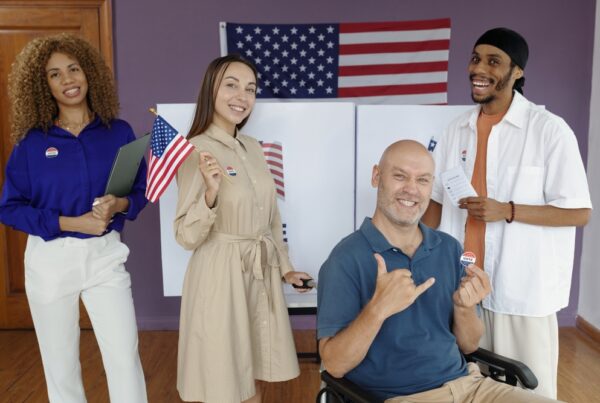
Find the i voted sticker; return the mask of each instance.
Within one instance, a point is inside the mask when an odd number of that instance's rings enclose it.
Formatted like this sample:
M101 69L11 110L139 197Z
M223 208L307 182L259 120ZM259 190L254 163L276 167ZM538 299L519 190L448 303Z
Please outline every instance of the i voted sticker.
M227 174L230 176L236 176L237 174L237 173L233 167L229 166L227 166L226 169Z
M58 156L58 149L54 147L50 147L46 149L45 154L46 158L54 158Z
M473 252L467 251L462 254L460 258L460 263L465 267L471 264L475 264L476 260L476 256Z

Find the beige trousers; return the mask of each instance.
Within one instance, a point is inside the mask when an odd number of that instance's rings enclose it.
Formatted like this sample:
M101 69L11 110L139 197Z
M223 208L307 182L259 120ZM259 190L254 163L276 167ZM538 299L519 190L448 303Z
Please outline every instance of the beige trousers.
M534 393L554 399L557 399L557 375L559 348L557 319L555 314L544 317L533 317L502 314L483 309L483 318L485 326L485 333L480 342L480 346L496 353L525 363L537 377L539 383Z
M446 383L439 388L411 395L394 397L385 401L387 403L534 403L553 402L556 401L536 394L530 391L498 382L482 375L481 374L477 365L473 363L468 363L469 374Z

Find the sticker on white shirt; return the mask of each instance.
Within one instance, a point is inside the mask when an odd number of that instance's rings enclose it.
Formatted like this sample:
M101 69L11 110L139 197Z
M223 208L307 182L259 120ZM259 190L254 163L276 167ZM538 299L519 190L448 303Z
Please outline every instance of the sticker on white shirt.
M454 206L458 206L460 199L467 197L476 197L477 193L470 182L467 178L462 168L460 167L456 167L440 174L443 186L451 201Z
M434 138L433 135L430 140L427 148L429 152L433 152L434 151L437 144L437 142Z
M227 174L230 176L236 176L237 174L236 170L232 167L231 166L227 166L226 169Z
M54 147L50 147L46 149L45 154L46 158L54 158L58 156L58 149Z
M469 251L465 251L461 256L460 258L460 262L463 267L466 267L471 264L475 264L476 260L476 257L474 253Z

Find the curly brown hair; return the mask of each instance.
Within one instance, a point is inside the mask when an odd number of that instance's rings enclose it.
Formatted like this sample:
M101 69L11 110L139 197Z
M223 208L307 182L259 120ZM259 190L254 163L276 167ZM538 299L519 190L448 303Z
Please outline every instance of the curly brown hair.
M51 55L56 52L62 53L74 58L78 61L87 79L88 85L87 101L90 109L101 119L103 123L108 125L109 121L117 117L119 106L115 85L112 74L99 52L83 39L71 34L61 34L33 39L23 49L17 57L11 68L8 79L8 93L11 104L11 139L16 143L23 139L31 128L38 128L47 133L58 113L58 107L49 87L45 69Z

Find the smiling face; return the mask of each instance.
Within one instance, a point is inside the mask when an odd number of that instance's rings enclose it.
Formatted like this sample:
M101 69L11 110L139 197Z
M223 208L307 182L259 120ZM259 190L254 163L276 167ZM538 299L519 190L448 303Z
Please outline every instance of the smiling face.
M68 107L83 107L87 108L87 100L88 84L86 76L78 62L75 58L63 53L56 52L51 55L45 67L47 81L51 92L58 106L59 110Z
M251 112L255 102L257 85L255 76L252 70L244 64L239 62L233 62L226 67L221 80L216 90L215 103L215 110L213 116L212 122L233 135L236 125L242 122Z
M505 52L498 48L487 44L479 44L473 51L468 68L471 85L471 95L474 102L484 105L493 103L504 104L509 104L512 97L513 86L516 79L522 77L523 73L522 69L511 63L511 59Z
M396 226L407 227L413 227L417 225L428 206L432 190L434 175L434 162L427 150L420 143L405 140L392 144L384 153L379 164L373 168L372 185L377 188L377 208L375 213L376 217L383 219Z

